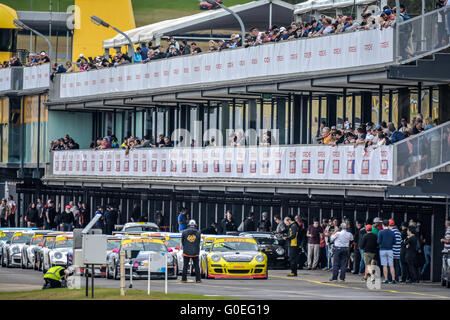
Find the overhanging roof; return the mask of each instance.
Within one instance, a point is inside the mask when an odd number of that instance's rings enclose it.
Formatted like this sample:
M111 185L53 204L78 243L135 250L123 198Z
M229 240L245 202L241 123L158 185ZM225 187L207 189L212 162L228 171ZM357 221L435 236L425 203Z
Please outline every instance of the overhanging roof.
M74 15L72 13L60 12L54 12L28 11L17 11L18 16L19 20L20 20L28 26L46 35L50 34L49 33L49 22L51 21L52 27L51 25L52 35L56 32L64 32L71 31L68 26L69 17ZM29 31L24 31L27 33Z
M223 9L211 10L180 18L163 21L134 29L125 32L131 39L135 43L146 42L160 37L181 34L194 31L215 29L216 30L240 30L240 27L236 19L228 12ZM294 6L280 0L260 0L230 7L233 11L241 17L247 30L252 27L256 27L263 30L269 28L269 22L270 6L272 6L272 25L289 25L293 20ZM113 38L103 41L103 48L113 48L129 44L124 37L120 34Z

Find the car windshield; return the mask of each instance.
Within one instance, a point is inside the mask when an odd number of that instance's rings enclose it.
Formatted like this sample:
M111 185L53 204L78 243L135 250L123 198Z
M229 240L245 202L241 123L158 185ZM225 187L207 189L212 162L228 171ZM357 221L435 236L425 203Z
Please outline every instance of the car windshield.
M126 228L126 232L141 231L147 232L154 231L159 231L158 228L151 226L144 225L140 225L138 226L134 226L128 227Z
M6 241L11 240L11 239L13 236L15 232L14 231L12 232L4 231L0 231L0 240L2 241Z
M268 237L254 237L254 239L259 243L257 244L264 245L278 245L278 240L276 238Z
M116 240L108 240L107 243L107 249L108 251L113 250L117 248L119 248L121 241L120 239Z
M132 242L130 243L126 243L122 245L123 250L142 251L166 251L164 244L153 242Z
M48 237L47 239L46 237L45 243L45 247L51 247L54 241L55 241L55 237Z
M26 243L31 239L33 235L31 234L19 234L21 235L17 235L13 236L11 243L16 244L21 244Z
M235 241L227 241L225 242L218 242L213 245L212 251L224 252L229 251L258 251L258 248L256 244L251 242Z
M174 248L178 246L181 246L181 238L170 238L169 240L165 241L166 246L172 248Z
M55 244L54 248L72 248L73 246L73 239L62 239L64 240L59 240L55 242Z
M30 244L33 245L37 245L42 242L44 237L42 236L44 235L35 235L32 239Z

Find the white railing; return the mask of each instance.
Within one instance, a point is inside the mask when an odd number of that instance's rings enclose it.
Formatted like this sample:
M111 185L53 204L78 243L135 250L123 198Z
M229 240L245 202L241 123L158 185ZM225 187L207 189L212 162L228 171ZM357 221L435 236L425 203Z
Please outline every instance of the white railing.
M13 89L12 88L11 73L11 68L7 68L3 69L0 69L0 91L5 91Z
M310 72L332 69L352 68L393 62L393 29L352 32L322 37L271 43L254 47L236 49L198 55L193 55L153 61L147 64L137 64L105 69L65 74L61 74L60 89L60 98L65 98L171 87L175 86L217 82L261 77L276 76L288 74Z
M50 83L50 70L51 64L44 64L39 66L25 67L23 69L23 90L41 88L45 87L49 87Z
M132 150L127 154L125 150L112 149L99 151L85 150L59 151L53 152L51 166L52 176L74 176L79 178L87 176L106 177L134 177L138 179L159 177L225 179L249 179L290 180L310 180L322 182L345 181L358 184L377 183L388 184L392 182L393 176L393 146L384 146L374 149L370 147L366 150L361 146L356 148L352 145L334 147L328 146L306 146L240 147L175 148L160 148L138 149Z

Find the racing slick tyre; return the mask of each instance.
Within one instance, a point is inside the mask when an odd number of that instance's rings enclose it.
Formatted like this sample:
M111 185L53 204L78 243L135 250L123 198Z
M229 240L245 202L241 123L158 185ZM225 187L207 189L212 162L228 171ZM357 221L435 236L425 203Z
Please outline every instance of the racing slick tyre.
M447 278L446 283L446 288L450 288L450 282Z
M4 260L3 253L0 258L2 268L3 267L6 266L4 264Z
M22 256L21 263L21 267L22 269L26 269L28 267L24 265L24 259Z
M6 263L5 264L7 268L11 268L9 261L8 254L6 258Z
M446 281L442 276L441 281L441 286L446 286Z
M108 279L112 279L112 276L110 275L109 266L107 266L106 271L106 278Z

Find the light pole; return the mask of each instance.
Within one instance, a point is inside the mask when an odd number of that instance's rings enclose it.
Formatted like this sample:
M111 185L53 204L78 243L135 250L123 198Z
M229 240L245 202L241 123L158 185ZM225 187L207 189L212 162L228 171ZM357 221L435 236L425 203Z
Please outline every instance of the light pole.
M241 46L243 46L245 37L245 28L242 19L233 11L221 3L220 3L215 0L206 0L207 2L211 4L215 4L227 11L234 16L239 23L241 28L241 34L242 32L241 39Z
M132 40L130 39L128 35L127 35L122 31L109 24L103 20L98 17L94 15L91 16L91 21L95 24L99 26L103 26L107 28L111 27L114 30L122 35L128 40L129 44L129 49L131 56L131 62L134 63L134 48Z
M46 41L49 47L49 53L50 63L52 60L52 56L53 48L51 43L49 40L49 39L39 32L26 25L21 21L17 19L16 18L13 22L15 26L21 29L25 29L31 31L31 32L36 34L42 38Z

